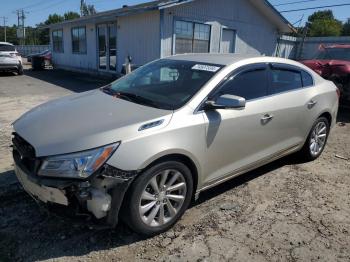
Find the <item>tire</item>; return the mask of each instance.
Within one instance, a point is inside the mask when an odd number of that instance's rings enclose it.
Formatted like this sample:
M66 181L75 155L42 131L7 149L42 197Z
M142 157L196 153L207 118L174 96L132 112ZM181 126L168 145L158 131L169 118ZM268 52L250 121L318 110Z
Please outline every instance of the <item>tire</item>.
M326 145L328 139L330 128L330 124L328 119L324 117L321 117L317 119L313 125L305 143L303 147L299 152L298 154L301 159L307 161L312 161L318 158L322 153ZM319 132L317 141L321 141L322 142L322 146L321 146L317 143L312 147L311 143L315 142L314 132ZM324 128L325 128L324 132L320 132ZM319 149L317 150L316 144L318 145Z
M131 186L123 202L123 207L122 220L133 230L138 233L149 236L155 235L166 231L174 225L181 217L191 202L193 189L193 181L191 172L187 166L180 162L174 161L166 161L158 164L148 169L138 176ZM161 189L162 181L165 176L165 181L163 185L167 186L167 189ZM154 187L155 182L159 188L158 195ZM178 190L170 187L175 185L178 185ZM174 181L172 184L172 178Z
M18 75L23 75L24 71L23 73L23 67L24 66L20 65L17 70Z

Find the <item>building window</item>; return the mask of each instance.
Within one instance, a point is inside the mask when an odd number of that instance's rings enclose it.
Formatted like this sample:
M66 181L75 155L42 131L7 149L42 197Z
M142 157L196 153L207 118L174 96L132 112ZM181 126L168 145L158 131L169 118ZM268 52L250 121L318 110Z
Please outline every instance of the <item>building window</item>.
M63 30L56 30L52 32L52 36L53 50L54 52L58 52L60 53L64 52L63 45Z
M175 21L175 54L188 53L208 53L210 45L210 33L211 29L210 25L203 24L191 22L181 21Z
M76 28L72 28L72 52L75 53L86 53L86 28L84 27L74 27Z

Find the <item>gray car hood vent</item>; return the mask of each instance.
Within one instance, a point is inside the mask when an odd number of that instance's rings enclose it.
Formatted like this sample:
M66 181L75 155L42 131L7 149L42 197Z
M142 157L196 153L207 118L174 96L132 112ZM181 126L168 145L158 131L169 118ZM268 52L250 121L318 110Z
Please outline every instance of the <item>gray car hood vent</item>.
M164 119L162 119L160 120L155 121L148 123L147 123L141 126L138 130L138 131L142 131L148 129L158 126L160 126L164 121Z

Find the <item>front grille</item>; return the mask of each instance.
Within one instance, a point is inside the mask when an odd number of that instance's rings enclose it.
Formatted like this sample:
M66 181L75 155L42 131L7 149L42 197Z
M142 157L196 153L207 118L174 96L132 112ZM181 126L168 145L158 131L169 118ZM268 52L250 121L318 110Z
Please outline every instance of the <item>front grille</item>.
M13 150L14 156L16 163L23 167L25 167L29 172L34 173L36 172L40 162L38 158L36 158L35 151L34 147L16 133L13 133L12 144L13 142Z

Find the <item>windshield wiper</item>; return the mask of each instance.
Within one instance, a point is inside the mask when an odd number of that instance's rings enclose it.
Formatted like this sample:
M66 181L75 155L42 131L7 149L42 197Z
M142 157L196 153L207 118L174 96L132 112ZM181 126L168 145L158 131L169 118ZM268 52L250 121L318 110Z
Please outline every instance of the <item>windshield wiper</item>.
M111 88L111 86L106 86L102 88L101 87L101 91L109 95L126 100L132 102L143 105L149 106L160 109L173 110L172 108L164 108L157 103L152 100L142 97L142 96L131 93L125 92L116 91Z
M129 100L127 101L133 102L144 105L153 107L162 109L158 104L151 100L138 95L126 92L119 92L115 91L114 96L119 98Z
M109 95L113 95L111 96L115 95L116 92L112 89L110 85L106 85L108 86L101 87L100 90L105 93Z

